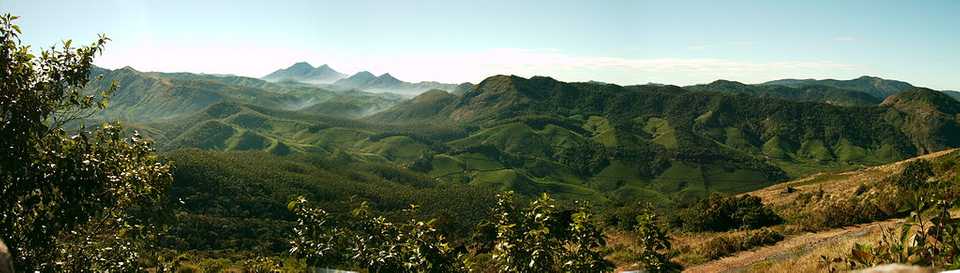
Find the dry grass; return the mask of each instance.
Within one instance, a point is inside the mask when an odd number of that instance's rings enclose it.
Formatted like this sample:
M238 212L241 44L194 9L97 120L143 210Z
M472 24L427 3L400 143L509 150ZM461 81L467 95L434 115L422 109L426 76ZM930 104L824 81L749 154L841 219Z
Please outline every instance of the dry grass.
M778 268L791 269L791 273L806 272L822 272L820 261L821 255L829 257L842 257L848 252L854 243L872 242L879 235L882 226L894 225L899 220L889 220L887 221L825 231L792 236L775 245L761 248L751 251L742 252L737 255L710 262L702 265L688 268L685 272L739 272L745 270L755 272L775 272Z
M776 230L785 234L786 238L775 245L739 252L732 256L710 261L696 254L698 248L708 241L725 234L737 234L745 231L686 233L675 234L673 238L674 249L681 254L673 260L686 266L685 272L777 272L791 273L812 272L829 272L829 266L823 262L822 257L834 258L847 256L855 243L873 244L878 241L883 227L897 226L903 220L897 219L886 220L812 232L805 232L806 228L791 224L776 226ZM874 198L890 186L880 183L889 177L900 173L908 162L920 159L932 159L946 155L960 149L951 149L881 166L868 167L860 170L836 173L823 173L772 186L745 194L756 196L782 216L790 213L807 212L817 206L838 200L845 200L857 196L868 198L864 194L869 194ZM608 243L615 249L627 249L634 243L632 234L620 232L610 232L608 236ZM807 203L796 199L804 193L809 194L821 191L825 194L817 203ZM623 269L629 268L628 261L612 259ZM793 193L785 193L788 187L795 189ZM866 186L858 192L861 185Z
M821 173L811 176L775 185L752 192L744 193L759 197L765 204L774 208L782 208L793 203L798 195L797 193L822 190L835 196L852 196L860 185L870 185L900 172L906 163L920 159L927 159L936 158L958 150L959 149L949 149L889 164L864 168L864 169L839 173ZM789 186L798 191L791 193L784 193Z

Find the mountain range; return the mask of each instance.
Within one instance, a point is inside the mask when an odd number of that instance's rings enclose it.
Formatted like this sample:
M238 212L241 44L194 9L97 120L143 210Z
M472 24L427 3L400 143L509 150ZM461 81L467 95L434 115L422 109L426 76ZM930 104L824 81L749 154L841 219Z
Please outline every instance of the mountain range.
M311 84L316 84L327 89L344 91L353 89L372 92L401 94L412 96L434 89L444 90L450 92L455 92L465 84L470 86L470 83L456 84L449 84L431 81L426 81L414 83L402 81L387 73L377 76L367 71L362 71L349 76L336 71L325 64L315 68L307 62L298 62L287 68L277 70L263 77L263 80L274 82L297 82Z
M960 104L944 92L875 80L817 81L802 84L795 80L751 85L728 81L684 87L668 85L645 85L623 86L598 82L568 83L545 77L492 76L477 84L452 85L452 91L432 89L408 100L396 94L359 91L410 85L387 74L377 76L365 71L326 85L287 81L274 82L237 76L140 72L128 67L116 70L96 69L104 78L101 85L116 80L120 87L109 107L95 117L99 119L120 119L156 140L163 151L193 148L217 151L259 151L280 155L300 154L333 157L355 164L386 164L404 168L444 183L460 183L530 194L545 191L564 197L603 201L655 200L662 203L684 202L714 192L739 192L763 187L782 180L821 171L885 163L960 145ZM883 89L888 95L882 98L867 93ZM884 89L876 86L903 86L903 90ZM353 86L339 90L328 86Z

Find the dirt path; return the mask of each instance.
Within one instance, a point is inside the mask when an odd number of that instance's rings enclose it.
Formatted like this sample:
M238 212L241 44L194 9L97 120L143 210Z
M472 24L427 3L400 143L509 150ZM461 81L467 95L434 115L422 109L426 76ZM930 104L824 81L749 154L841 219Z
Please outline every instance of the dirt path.
M711 273L722 272L738 272L743 270L754 264L768 260L778 260L791 258L784 254L810 251L820 246L852 237L857 237L862 236L883 226L888 226L903 221L900 219L889 220L829 230L823 232L803 234L789 237L773 246L764 247L751 251L740 252L735 255L696 266L688 268L683 272L707 272Z

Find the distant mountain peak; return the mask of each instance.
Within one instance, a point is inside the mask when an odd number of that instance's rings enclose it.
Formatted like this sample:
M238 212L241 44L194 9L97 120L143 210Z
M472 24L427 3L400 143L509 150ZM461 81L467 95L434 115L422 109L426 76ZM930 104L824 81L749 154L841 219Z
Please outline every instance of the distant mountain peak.
M315 69L318 73L331 73L342 74L338 72L332 68L328 65L327 64L323 64Z
M719 79L710 83L709 85L747 85L741 82L728 80L723 79Z
M557 81L553 78L548 76L541 76L537 75L530 78L530 80L540 80L553 81Z
M412 95L416 95L432 89L440 89L449 92L456 91L456 85L436 82L425 81L414 83L402 81L389 73L383 73L378 76L368 71L360 71L348 77L338 80L332 84L349 89L366 90L376 92L386 92L403 93Z
M303 61L294 64L287 68L278 70L262 78L262 79L270 81L295 81L311 83L329 83L340 79L346 76L346 75L334 70L326 64L315 68L307 62Z
M388 73L385 73L381 75L377 78L380 80L381 84L392 85L402 83L402 81L394 77Z

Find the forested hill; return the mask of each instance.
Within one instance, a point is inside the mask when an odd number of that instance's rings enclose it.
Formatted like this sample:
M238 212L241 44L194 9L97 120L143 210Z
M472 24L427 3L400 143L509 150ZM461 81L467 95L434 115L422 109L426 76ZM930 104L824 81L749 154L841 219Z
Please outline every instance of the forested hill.
M843 80L827 79L823 80L805 79L789 79L777 80L764 83L762 85L779 85L793 87L800 87L808 85L820 85L855 91L864 92L877 98L882 99L895 94L909 90L914 87L912 84L902 81L892 80L869 76L863 76L858 78L849 80Z
M719 80L709 84L689 86L684 88L695 91L711 92L719 92L779 98L787 100L805 102L819 102L836 105L845 106L868 106L878 104L883 100L864 92L837 88L825 85L819 85L815 84L807 85L800 85L793 87L782 85L771 84L757 85L750 85L732 81Z
M531 144L530 138L506 136L527 128L535 135L544 135L539 130L563 131L564 135L602 146L614 154L629 154L633 151L660 151L656 157L693 164L726 164L729 169L753 169L770 175L779 170L795 175L818 169L860 164L876 164L955 146L960 135L951 133L957 122L952 105L957 101L929 89L916 88L891 98L900 98L903 103L849 107L822 103L790 101L769 96L745 95L751 92L715 92L690 90L712 90L704 86L686 89L673 86L646 85L625 87L609 84L583 83L567 83L544 77L525 78L501 75L488 78L459 98L432 92L367 118L372 121L394 122L407 121L481 125L486 128L467 138L475 143L496 146L499 150L521 154L557 154L556 149ZM931 105L920 112L900 105ZM728 165L735 161L748 162L751 167ZM840 93L858 93L831 88L826 89ZM766 87L757 87L761 90L788 90ZM567 142L553 139L544 143ZM860 95L863 101L876 101ZM939 119L928 119L932 115Z

